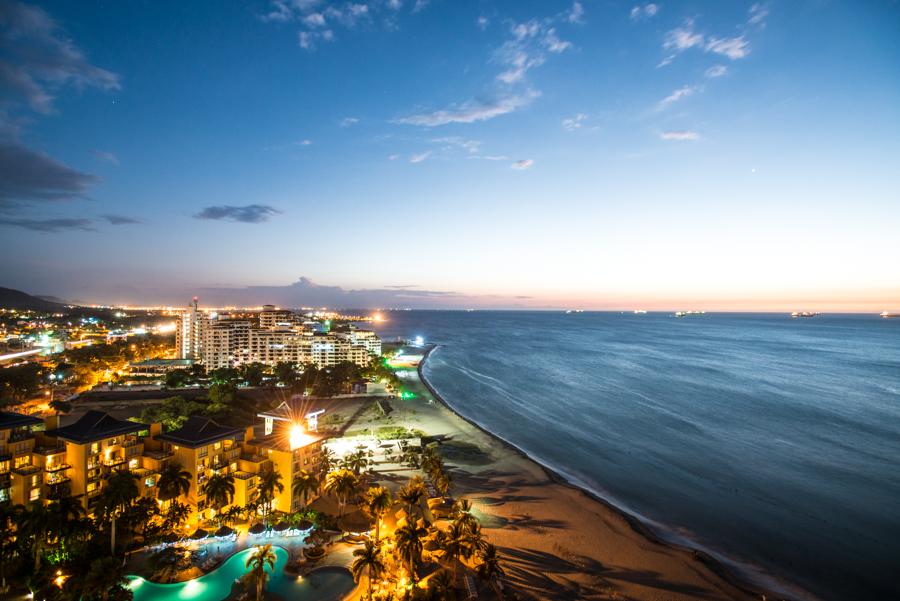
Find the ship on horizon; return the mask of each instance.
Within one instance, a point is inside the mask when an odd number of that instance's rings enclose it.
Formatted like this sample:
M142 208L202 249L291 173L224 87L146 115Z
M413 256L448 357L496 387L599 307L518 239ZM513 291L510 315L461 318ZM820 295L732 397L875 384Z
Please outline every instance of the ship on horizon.
M805 318L817 316L821 314L817 312L805 311L794 311L790 314L792 318L803 317Z
M706 311L702 310L689 310L687 311L678 311L674 313L675 317L680 317L700 315L704 315Z
M880 315L880 317L885 318L900 318L900 312L895 312L883 311Z

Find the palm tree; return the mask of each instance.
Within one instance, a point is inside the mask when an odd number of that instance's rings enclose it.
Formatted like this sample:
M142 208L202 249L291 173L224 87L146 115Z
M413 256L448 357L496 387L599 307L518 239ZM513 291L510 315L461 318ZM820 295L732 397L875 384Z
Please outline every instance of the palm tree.
M81 597L86 599L99 597L103 601L107 601L113 592L113 597L120 599L120 595L116 594L120 589L124 589L127 583L124 570L121 562L112 557L106 557L92 561L88 571L84 578Z
M178 566L180 552L175 546L163 546L160 550L150 555L148 563L153 572L153 579L165 583L171 582L177 575L179 571Z
M263 593L269 577L265 567L268 567L274 571L276 556L271 544L265 544L267 545L257 546L255 552L246 560L245 567L251 568L245 577L256 587L256 597L257 601L261 601Z
M54 410L56 416L58 416L62 413L69 413L72 408L72 403L63 399L52 399L48 404L49 407Z
M343 517L343 512L344 506L348 503L350 498L355 492L359 484L358 480L355 474L349 470L345 469L338 469L328 474L324 486L326 492L333 494L337 497L339 505L339 517Z
M292 495L297 498L301 499L304 510L308 506L309 498L318 490L319 482L315 475L305 470L301 470L294 478L292 486Z
M351 566L351 571L356 582L359 582L363 572L367 572L368 578L368 591L367 596L371 601L373 583L385 569L385 565L382 559L379 546L374 542L370 540L365 540L365 547L354 550L352 554L356 557Z
M407 507L407 511L411 520L413 515L413 509L416 508L421 512L421 503L426 499L427 493L424 484L420 478L417 477L412 479L403 487L398 491L397 495L398 499L405 503Z
M231 503L234 497L235 491L235 483L233 475L227 474L213 474L203 485L202 490L211 506L215 509L217 520L221 521L220 513L222 508Z
M21 517L25 510L24 506L20 505L12 505L8 503L0 503L0 593L5 593L7 589L6 582L7 567L11 567L13 563L16 552L14 526L21 523Z
M330 448L324 447L321 452L319 459L319 470L320 474L327 474L331 472L335 466L337 461L335 454Z
M180 496L187 495L190 489L190 483L192 476L190 472L183 470L181 465L176 462L169 462L161 471L157 485L159 493L158 498L162 501L166 501L170 502Z
M358 476L360 475L361 471L367 469L369 462L365 450L360 449L346 457L344 461L344 465L347 469L351 469Z
M464 528L470 530L474 529L477 525L477 520L471 513L472 507L471 502L466 499L460 499L454 504L451 516L455 523L459 524Z
M401 559L407 563L412 581L415 582L417 578L416 570L415 569L421 558L423 547L422 539L427 533L425 529L418 526L411 522L407 522L405 525L397 529L394 534L394 538L396 547Z
M461 559L471 557L474 552L474 542L472 538L471 532L459 523L453 522L450 527L444 540L444 549L447 557L450 561L454 577L456 576L458 565Z
M366 493L365 498L365 506L368 513L375 521L375 541L378 542L380 538L380 525L382 517L387 510L392 506L393 501L389 490L382 486L370 487Z
M50 539L53 534L51 518L46 506L38 504L27 510L21 505L16 515L17 521L17 530L25 539L29 540L34 559L34 573L38 573L44 551L48 548Z
M428 581L428 588L432 599L443 601L453 601L456 599L455 578L450 572L444 569L431 576Z
M104 509L104 513L109 516L111 523L111 554L115 555L116 523L117 518L133 500L140 496L136 478L132 473L126 470L118 470L108 477L106 486L101 494L101 505Z
M495 546L491 544L486 544L480 554L480 562L476 569L479 576L488 581L494 590L498 599L502 599L502 590L500 587L500 580L504 575Z
M264 513L267 518L271 510L271 505L277 493L283 492L284 488L281 475L272 465L259 472L259 483L257 488L256 497L264 507Z

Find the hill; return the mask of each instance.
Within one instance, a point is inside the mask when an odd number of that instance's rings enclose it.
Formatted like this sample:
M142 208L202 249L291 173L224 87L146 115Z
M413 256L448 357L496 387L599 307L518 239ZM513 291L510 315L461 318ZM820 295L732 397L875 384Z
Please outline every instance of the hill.
M64 304L49 301L26 293L18 290L0 287L0 308L13 309L28 309L40 311L48 311L63 310Z

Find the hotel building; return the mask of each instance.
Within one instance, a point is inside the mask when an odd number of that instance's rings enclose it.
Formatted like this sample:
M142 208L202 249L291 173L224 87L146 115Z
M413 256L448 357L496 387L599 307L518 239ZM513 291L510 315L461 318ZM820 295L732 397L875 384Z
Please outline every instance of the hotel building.
M254 362L272 365L282 362L299 364L312 363L321 368L347 361L364 366L368 364L371 355L381 355L381 341L374 332L350 327L347 331L326 333L317 331L313 324L304 321L300 315L267 304L261 312L232 314L199 311L195 298L190 307L182 314L180 323L176 329L176 345L181 358L199 361L209 369L231 367Z

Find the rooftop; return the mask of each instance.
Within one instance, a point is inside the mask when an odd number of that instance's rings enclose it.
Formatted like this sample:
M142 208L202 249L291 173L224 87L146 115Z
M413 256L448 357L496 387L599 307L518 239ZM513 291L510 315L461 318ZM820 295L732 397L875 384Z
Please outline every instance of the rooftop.
M44 422L38 417L11 412L0 411L0 429L8 429L26 426L38 425Z
M90 410L73 423L47 432L48 435L72 442L81 444L98 441L120 435L137 432L149 429L148 425L127 420L121 420L101 411Z
M207 445L224 439L236 437L244 431L240 428L235 428L221 425L210 419L199 416L191 416L182 427L176 430L157 436L156 439L189 448L195 448Z
M178 366L189 367L193 365L193 359L149 359L137 362L133 362L129 365L133 367L145 367L168 366Z
M313 413L322 413L317 411L313 404L315 401L301 395L293 395L288 401L284 401L272 410L262 412L257 414L258 417L266 418L270 418L276 421L299 423L307 418L307 416Z

